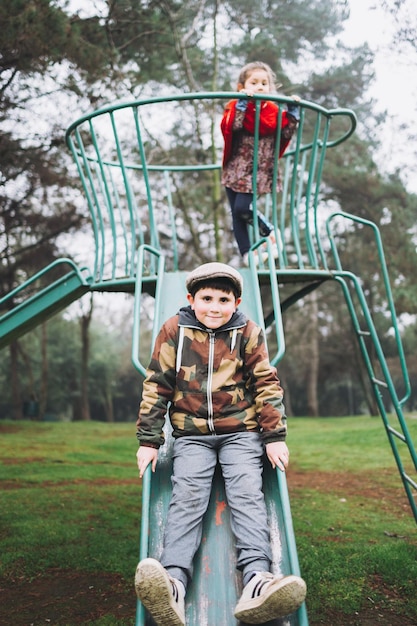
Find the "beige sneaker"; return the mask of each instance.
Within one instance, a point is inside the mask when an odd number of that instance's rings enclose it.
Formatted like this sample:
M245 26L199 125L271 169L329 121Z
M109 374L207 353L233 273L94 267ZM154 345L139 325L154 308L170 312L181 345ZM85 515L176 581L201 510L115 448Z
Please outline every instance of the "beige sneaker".
M176 579L172 578L161 564L157 560L150 558L146 558L139 562L136 572L135 579L135 588L137 596L150 614L157 625L158 626L185 626L185 616L184 597L181 591L182 586Z
M269 239L271 243L271 250L273 259L278 259L279 257L278 243L277 243L274 232L269 235ZM261 247L262 252L261 257L261 258L264 263L268 261L269 254L268 253L268 248L266 243L264 243ZM281 250L282 248L282 241L281 243Z
M242 262L245 268L250 266L249 253L245 253L242 258ZM256 268L259 264L259 261L258 250L255 250L253 256L253 261Z
M243 622L250 624L262 624L271 620L291 614L300 607L304 600L306 595L306 585L303 579L297 576L291 575L279 578L268 572L258 572L249 582L244 588L234 612L235 617Z

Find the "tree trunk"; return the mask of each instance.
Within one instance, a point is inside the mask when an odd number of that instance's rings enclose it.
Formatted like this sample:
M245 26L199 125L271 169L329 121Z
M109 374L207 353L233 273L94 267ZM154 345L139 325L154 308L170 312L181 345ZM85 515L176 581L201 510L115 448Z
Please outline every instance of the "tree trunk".
M23 405L19 381L18 366L18 341L13 341L10 345L11 373L11 385L12 407L12 419L17 420L23 419Z
M41 325L41 349L42 361L40 397L40 417L42 418L45 413L47 405L48 393L48 364L47 341L47 324L46 322Z
M284 374L281 374L278 370L278 375L280 379L280 382L284 392L284 400L285 412L287 416L289 416L293 415L293 411L292 409L290 389L286 382L286 378Z
M106 387L105 392L105 407L106 421L111 423L114 422L114 414L113 399L113 395L109 383Z
M90 306L88 312L80 318L82 347L81 350L81 375L80 388L81 392L80 405L80 419L86 421L91 419L88 390L89 370L90 342L89 331L93 310L93 299L91 295L90 302Z
M319 339L318 316L318 312L317 293L314 291L310 294L309 305L310 318L309 323L309 338L310 342L307 350L308 356L307 379L306 389L307 397L307 415L314 417L319 416L318 390L319 360Z

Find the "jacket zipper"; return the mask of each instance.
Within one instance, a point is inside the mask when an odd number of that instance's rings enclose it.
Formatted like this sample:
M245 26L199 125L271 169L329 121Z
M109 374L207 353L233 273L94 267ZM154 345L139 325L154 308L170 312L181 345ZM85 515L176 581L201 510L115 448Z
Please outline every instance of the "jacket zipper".
M212 434L216 434L214 424L212 389L213 380L214 360L215 334L210 332L209 337L209 351L208 368L207 391L207 406L208 416L207 420L209 429Z

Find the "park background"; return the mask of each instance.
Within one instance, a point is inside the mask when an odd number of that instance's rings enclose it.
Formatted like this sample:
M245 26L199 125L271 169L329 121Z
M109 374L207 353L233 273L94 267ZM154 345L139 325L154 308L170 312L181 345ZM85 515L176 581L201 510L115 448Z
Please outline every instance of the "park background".
M80 116L111 102L193 91L234 91L239 68L248 60L261 59L272 65L284 95L295 93L326 108L351 108L359 118L355 136L327 155L320 202L375 222L381 230L413 391L407 406L412 430L416 401L416 232L414 84L416 17L410 0L363 4L361 29L350 20L349 1L227 2L62 2L0 1L0 127L0 292L2 296L57 257L72 256L77 263L88 262L92 253L88 214L75 168L64 142L65 129ZM134 425L142 380L131 364L132 299L127 294L88 296L1 351L0 368L0 415L2 431L2 593L19 592L3 605L14 624L49 620L57 624L131 624L131 573L136 556L132 548L138 537L140 492L134 467ZM296 501L295 525L301 565L312 593L309 607L311 624L415 624L415 528L396 474L340 293L330 283L292 308L292 315L284 319L287 352L279 367L289 416L294 419L294 481L288 480ZM237 257L226 199L189 184L186 202L177 204L182 225L180 265L185 269L216 257L235 264ZM402 379L384 297L371 270L376 251L365 237L346 241L342 255L361 278L395 382L401 387ZM165 152L204 161L213 158L194 136L186 136L179 125ZM75 615L70 605L80 606L81 595L91 607L90 587L98 592L96 613ZM143 329L144 352L150 350L153 312L150 306L148 327ZM128 615L114 616L118 588ZM62 580L53 602L44 595ZM20 598L29 592L29 605L24 615ZM381 61L393 69L390 77L381 67ZM222 238L211 235L214 221ZM65 589L74 591L64 605ZM398 90L397 75L406 76ZM47 612L60 605L52 618ZM316 571L325 562L324 575ZM41 588L27 587L37 581Z
M5 294L56 258L70 255L78 265L89 264L93 250L88 213L79 178L64 140L66 127L81 116L109 103L184 92L234 90L239 69L249 59L259 58L271 64L284 95L300 94L303 99L330 108L350 108L358 115L356 135L327 154L320 201L323 206L343 210L374 222L380 228L413 390L406 410L416 409L416 216L417 198L412 189L415 164L412 66L416 53L412 39L413 13L411 5L385 2L374 12L366 2L362 19L349 19L349 3L328 1L312 3L298 1L265 3L255 7L249 2L144 3L119 1L110 3L2 2L1 64L0 215L0 294ZM135 419L141 381L131 363L132 298L127 295L91 294L2 351L0 363L0 418L23 418L120 421ZM289 415L323 416L376 414L376 408L338 286L328 284L299 302L284 319L287 352L279 367ZM181 241L180 266L183 270L215 258L236 264L238 257L225 195L185 181L176 196L177 227ZM392 374L401 394L401 375L390 321L385 314L386 298L373 267L377 251L366 235L338 242L343 263L360 276ZM169 137L157 156L210 163L213 155L196 135L188 135L178 124L176 136ZM391 81L385 85L387 108L381 87L381 56L396 64L402 76L409 67L408 97L398 94L399 107L392 107ZM364 22L369 32L381 32L381 49L367 43L348 44L364 32ZM142 325L142 344L145 355L151 343L152 313L150 308L148 325ZM220 162L221 142L215 147Z

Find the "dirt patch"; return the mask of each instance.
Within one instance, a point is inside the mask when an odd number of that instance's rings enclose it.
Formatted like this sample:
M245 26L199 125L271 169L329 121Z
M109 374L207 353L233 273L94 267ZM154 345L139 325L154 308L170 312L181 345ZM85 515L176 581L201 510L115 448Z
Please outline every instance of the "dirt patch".
M390 610L381 611L381 609L376 608L372 609L366 609L362 610L353 616L349 616L339 613L328 614L321 620L317 621L309 621L309 626L396 626L416 626L415 620L407 618L403 616L397 616Z
M100 479L93 481L89 479L76 479L56 481L48 480L38 482L35 484L29 480L23 480L19 478L1 481L1 490L15 490L27 488L54 488L66 486L86 484L90 485L93 483L97 486L132 485L137 485L138 481L136 478L132 479Z
M134 624L135 619L136 601L132 585L127 583L121 577L116 575L79 572L73 572L65 570L50 570L43 575L29 581L22 578L14 581L0 581L0 624L7 626L88 626L100 617L107 616L108 624ZM375 579L373 586L380 597L385 598L377 604L371 603L353 616L334 612L325 615L317 621L310 621L310 626L394 626L415 626L415 620L396 615L390 605L392 599L392 590L386 590L383 581ZM209 625L213 626L230 626L228 625Z
M376 602L371 597L367 598L366 603L361 610L352 615L345 615L338 612L327 613L321 620L310 621L310 626L401 626L416 626L415 618L409 618L403 615L397 615L395 607L404 602L404 598L391 587L386 584L382 578L378 576L374 576L371 585L373 592L373 596L379 598Z
M48 624L52 626L70 626L87 625L103 616L113 617L115 626L125 619L130 619L134 623L136 601L132 585L127 585L121 576L106 574L75 572L64 570L49 570L42 576L29 580L23 578L11 581L0 581L0 624L7 626L39 626Z
M289 491L309 489L314 489L323 493L333 493L342 498L359 497L365 500L373 499L378 500L378 507L391 513L397 510L400 515L404 513L410 514L410 505L398 476L398 487L387 487L384 483L384 476L391 476L394 470L389 470L354 474L338 472L307 472L299 471L292 466L287 473Z
M17 425L11 424L1 424L0 422L0 434L14 434L22 430L22 427L16 424Z

